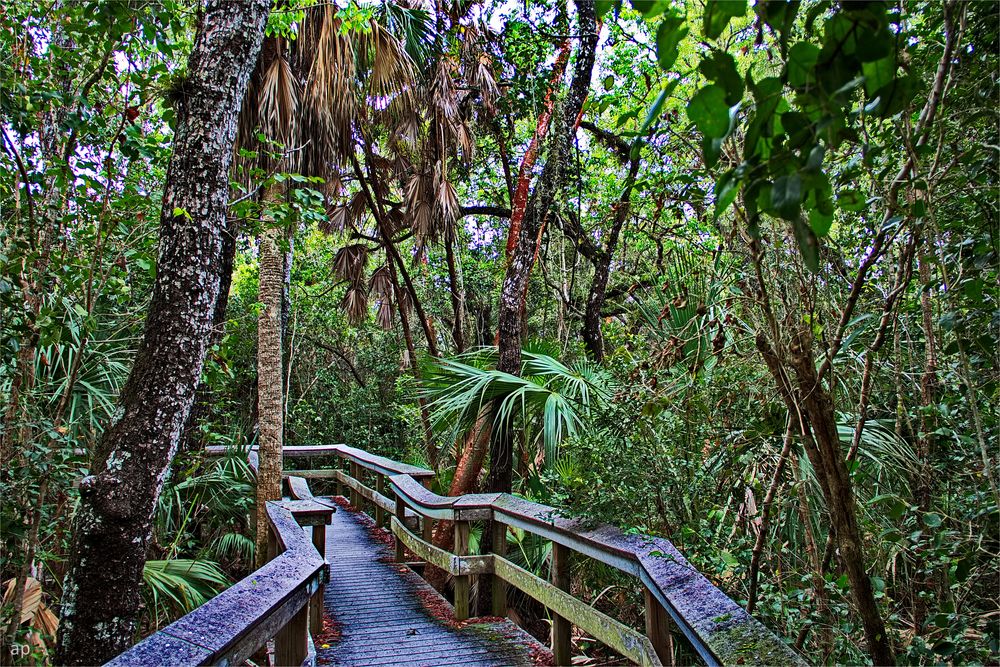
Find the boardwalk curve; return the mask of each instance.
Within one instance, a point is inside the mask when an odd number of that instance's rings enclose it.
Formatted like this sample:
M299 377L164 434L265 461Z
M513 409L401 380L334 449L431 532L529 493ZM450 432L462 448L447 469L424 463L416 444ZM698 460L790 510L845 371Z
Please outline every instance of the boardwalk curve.
M427 601L433 601L435 610L449 608L437 592L412 571L393 562L391 549L374 539L370 533L372 522L366 515L341 509L336 513L326 535L326 552L330 565L330 580L325 590L324 603L328 616L338 625L340 640L317 646L317 665L439 667L463 665L482 667L534 665L532 655L547 651L511 621L483 623L448 623L427 609Z

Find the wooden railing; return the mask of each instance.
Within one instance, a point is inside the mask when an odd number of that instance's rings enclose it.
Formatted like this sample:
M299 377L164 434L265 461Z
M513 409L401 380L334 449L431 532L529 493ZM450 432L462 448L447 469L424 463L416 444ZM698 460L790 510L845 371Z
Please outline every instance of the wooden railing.
M239 665L262 649L269 640L274 639L274 665L297 666L315 663L310 633L315 634L322 628L323 589L328 577L328 565L325 558L325 527L330 521L335 507L313 497L305 480L292 477L289 481L289 500L266 503L269 523L268 546L268 563L195 610L148 637L107 664L119 667L144 667L150 665ZM256 470L256 451L249 452L251 467ZM224 448L210 448L209 453L224 453ZM303 526L311 526L311 538Z
M459 621L469 618L471 581L474 576L491 589L492 615L505 616L507 587L511 585L544 605L552 614L552 648L557 666L571 664L570 639L573 624L639 665L673 664L673 636L682 636L706 664L804 664L802 658L693 568L667 539L627 534L609 525L594 527L560 515L556 509L507 494L476 494L453 497L438 496L427 488L435 473L343 445L284 448L285 458L338 457L348 463L348 470L326 469L301 470L286 474L290 500L268 503L270 562L186 616L153 634L109 663L116 666L240 664L274 638L276 665L300 665L312 662L310 631L315 633L321 625L323 586L329 575L324 553L325 529L335 508L312 496L307 479L326 478L335 481L354 506L372 505L379 526L388 523L396 539L396 560L404 561L404 549L454 576L454 614ZM642 633L595 609L569 592L571 558L589 557L636 577L645 592L645 627ZM507 527L517 528L552 541L549 582L505 559ZM485 554L468 554L471 524L482 521L501 525ZM431 544L435 521L449 522L454 538L451 552ZM249 452L252 467L256 468L256 451ZM311 540L301 526L313 526ZM210 453L224 453L223 448L209 448Z
M468 619L470 612L469 592L472 577L489 578L479 584L490 586L493 616L506 616L506 588L511 585L544 605L553 613L552 644L556 665L570 665L570 637L573 624L627 658L641 665L673 664L673 635L683 637L706 664L805 664L801 657L691 566L668 539L628 534L612 526L589 526L578 520L562 517L556 509L507 494L477 494L454 497L439 496L426 488L434 473L343 445L297 448L295 455L335 455L348 463L348 470L310 470L291 473L304 478L329 478L335 480L354 506L370 503L380 526L391 513L391 529L396 538L396 560L404 561L404 547L424 561L450 573L454 579L454 607L457 620ZM571 558L589 557L636 577L643 589L645 604L645 632L638 631L602 613L569 593ZM507 527L516 528L552 541L549 582L505 559ZM486 553L468 554L471 523L493 521L505 528L493 531L493 541ZM454 540L451 552L431 544L434 521L446 521L452 525Z

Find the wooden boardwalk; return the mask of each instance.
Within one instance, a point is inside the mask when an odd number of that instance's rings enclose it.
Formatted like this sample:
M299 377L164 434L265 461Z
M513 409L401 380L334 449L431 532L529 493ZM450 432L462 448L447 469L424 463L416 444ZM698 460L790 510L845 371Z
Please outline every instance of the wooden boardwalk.
M427 667L468 666L535 665L534 655L545 656L549 651L508 620L484 623L454 623L450 606L437 592L412 571L392 562L392 550L370 535L371 520L366 516L342 508L334 514L332 525L327 528L326 554L330 564L331 582L326 586L324 603L327 614L339 627L340 639L316 646L319 665L365 666L372 665Z

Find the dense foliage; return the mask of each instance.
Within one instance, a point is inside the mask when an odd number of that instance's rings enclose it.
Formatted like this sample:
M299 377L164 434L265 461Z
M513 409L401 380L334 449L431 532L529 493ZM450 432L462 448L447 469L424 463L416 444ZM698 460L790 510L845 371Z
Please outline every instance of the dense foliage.
M668 538L710 579L813 662L994 663L1000 660L1000 445L998 441L1000 20L992 3L739 0L429 3L286 2L275 3L239 122L227 228L232 244L198 397L158 503L148 557L141 633L174 619L254 567L254 482L240 451L258 439L258 321L262 323L265 241L279 249L284 269L281 322L284 443L341 443L435 468L441 494L487 490L498 465L510 466L514 492L593 520ZM0 470L4 642L31 643L30 661L45 662L52 648L78 493L136 354L157 268L158 219L191 49L203 10L197 1L15 0L0 13ZM619 619L641 621L641 601L630 584L602 567L580 562L573 589ZM514 533L512 558L544 572L547 548ZM587 70L586 8L593 6L598 34L592 71ZM503 298L518 266L530 276L517 304ZM497 362L511 344L523 351L513 369ZM521 324L513 341L498 323L513 312ZM211 460L199 448L220 443L235 451ZM512 461L496 460L497 441L512 445ZM568 111L584 85L580 118ZM514 609L527 624L538 611ZM598 650L579 637L577 652Z

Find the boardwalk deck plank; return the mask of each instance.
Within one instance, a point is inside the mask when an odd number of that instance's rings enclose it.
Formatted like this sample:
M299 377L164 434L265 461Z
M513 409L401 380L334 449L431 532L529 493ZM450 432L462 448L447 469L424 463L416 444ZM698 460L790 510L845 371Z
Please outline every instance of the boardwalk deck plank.
M392 555L391 549L371 538L367 517L347 511L339 511L334 515L333 524L326 532L326 553L330 566L331 580L325 591L324 604L330 617L340 625L340 640L318 648L317 661L319 665L357 666L448 667L460 665L473 667L532 666L531 652L546 650L532 638L510 622L454 625L433 616L420 600L430 595L441 602L439 595L412 571L389 561Z

